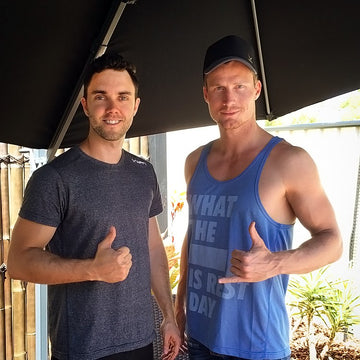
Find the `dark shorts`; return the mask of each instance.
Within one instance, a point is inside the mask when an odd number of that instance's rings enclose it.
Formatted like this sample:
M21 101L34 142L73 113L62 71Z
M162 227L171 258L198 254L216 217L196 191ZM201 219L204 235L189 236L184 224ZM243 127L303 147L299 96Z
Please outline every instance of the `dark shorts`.
M250 359L239 358L237 357L231 356L218 354L214 353L207 348L196 340L192 338L188 338L188 345L189 359L192 360L252 360ZM285 357L280 359L275 359L278 360L290 360L290 356ZM268 359L264 359L262 360L266 360Z
M153 344L150 344L150 345L137 349L120 353L115 354L97 359L98 360L153 360ZM57 358L53 357L52 356L51 360L58 360Z

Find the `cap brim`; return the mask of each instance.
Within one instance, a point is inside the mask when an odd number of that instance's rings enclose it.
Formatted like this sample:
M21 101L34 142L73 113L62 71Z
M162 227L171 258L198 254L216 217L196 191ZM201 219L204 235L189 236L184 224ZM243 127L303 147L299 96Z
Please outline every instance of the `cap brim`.
M242 58L234 56L230 56L232 57L227 57L222 59L218 61L213 63L204 70L204 74L207 75L221 65L227 62L232 61L238 61L245 65L246 66L256 74L257 74L257 72L253 65L249 62Z

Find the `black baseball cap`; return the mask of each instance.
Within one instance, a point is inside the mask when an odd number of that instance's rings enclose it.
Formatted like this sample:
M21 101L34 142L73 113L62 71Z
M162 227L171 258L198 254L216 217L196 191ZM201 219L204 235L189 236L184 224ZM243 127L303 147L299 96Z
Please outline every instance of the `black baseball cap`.
M233 35L229 35L220 39L208 47L204 60L203 73L205 75L209 73L219 66L229 61L235 60L241 62L249 68L256 74L258 73L254 61L255 57L255 53L252 47L243 39L238 36Z

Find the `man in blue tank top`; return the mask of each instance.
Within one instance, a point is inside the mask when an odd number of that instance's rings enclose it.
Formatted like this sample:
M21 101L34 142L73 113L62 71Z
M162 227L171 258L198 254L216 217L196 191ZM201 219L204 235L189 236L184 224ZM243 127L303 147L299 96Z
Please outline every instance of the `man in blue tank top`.
M181 277L176 298L176 317L184 341L186 331L190 360L231 359L246 359L261 360L290 359L288 314L284 303L289 274L300 274L309 272L337 260L342 255L342 242L333 209L321 185L316 167L312 159L303 149L291 145L281 138L273 137L256 123L255 103L260 94L262 85L258 78L254 52L243 39L232 35L221 39L209 47L205 55L203 93L211 117L218 125L220 138L195 150L186 158L185 175L188 188L189 224L181 255ZM296 218L309 230L310 236L299 248L292 249L293 226Z
M89 119L89 135L81 144L67 151L34 172L28 183L18 220L13 230L8 260L9 277L31 282L49 284L48 290L49 329L51 344L52 360L153 360L154 323L151 293L152 289L164 316L162 327L164 356L170 360L176 357L180 344L180 337L175 321L169 279L167 259L156 217L162 210L161 196L154 169L149 162L122 149L126 134L139 107L138 82L135 67L117 54L106 54L91 63L85 76L83 97L81 101L85 113Z

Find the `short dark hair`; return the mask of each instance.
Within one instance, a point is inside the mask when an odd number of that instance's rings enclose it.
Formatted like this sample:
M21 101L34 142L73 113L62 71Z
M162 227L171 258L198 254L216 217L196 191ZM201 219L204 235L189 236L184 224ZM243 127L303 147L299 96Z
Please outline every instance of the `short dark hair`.
M105 54L95 59L91 62L86 70L84 78L84 97L87 98L87 90L92 78L95 73L99 73L105 70L110 69L120 71L127 71L134 85L135 89L135 96L137 99L138 95L139 82L136 73L136 69L135 65L131 63L124 59L122 55L118 53L105 53Z

